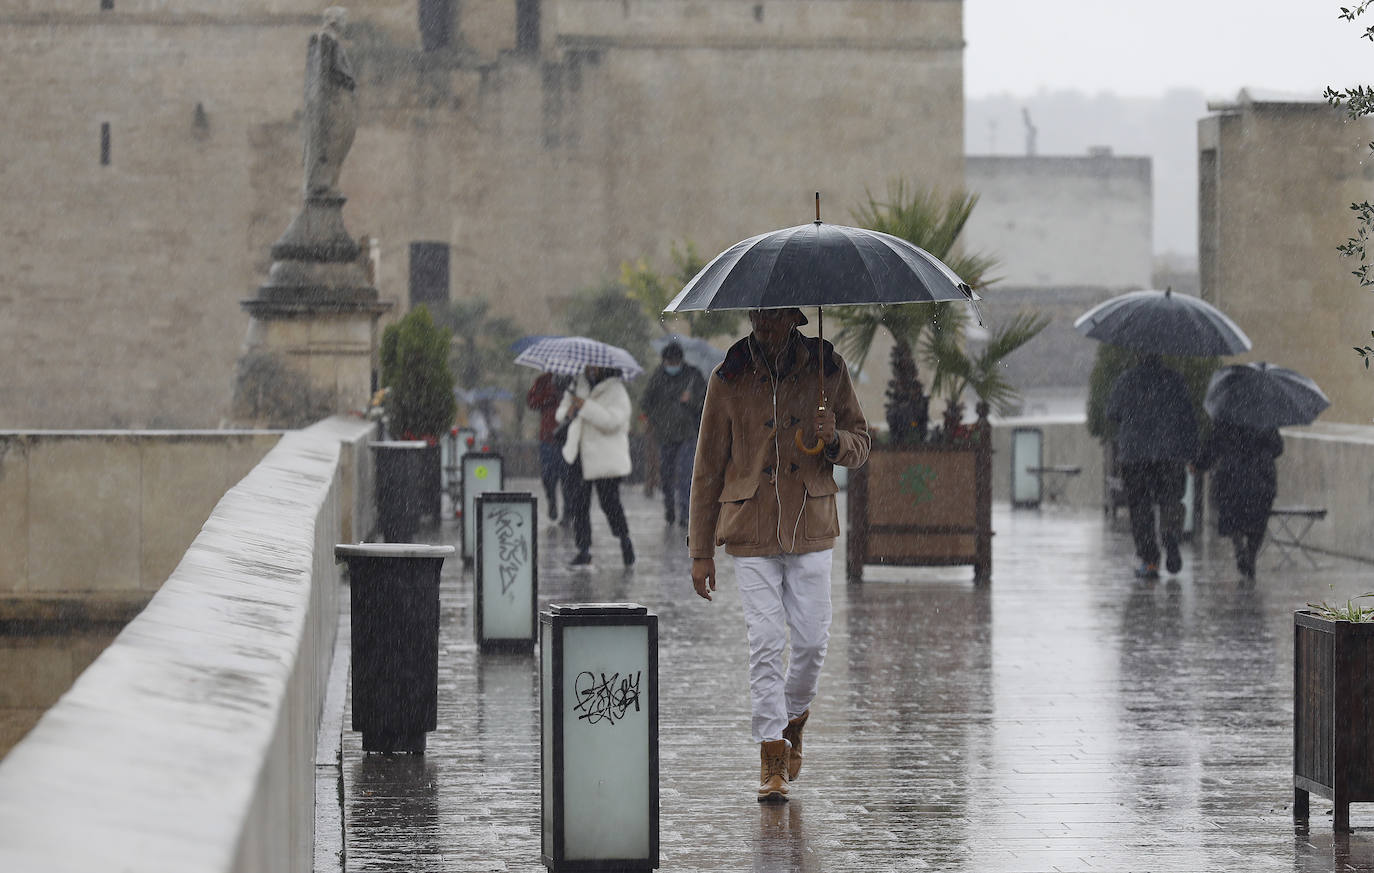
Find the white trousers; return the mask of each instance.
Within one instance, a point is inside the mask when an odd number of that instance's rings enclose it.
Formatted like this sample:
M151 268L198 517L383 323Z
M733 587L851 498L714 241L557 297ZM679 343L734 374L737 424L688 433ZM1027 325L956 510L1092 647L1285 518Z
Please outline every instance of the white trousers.
M746 619L750 653L751 727L754 743L780 739L788 721L808 710L817 692L820 673L827 650L832 611L830 585L833 549L803 554L784 554L766 557L735 557L734 562L736 583ZM784 653L788 646L789 631L791 645L784 679Z

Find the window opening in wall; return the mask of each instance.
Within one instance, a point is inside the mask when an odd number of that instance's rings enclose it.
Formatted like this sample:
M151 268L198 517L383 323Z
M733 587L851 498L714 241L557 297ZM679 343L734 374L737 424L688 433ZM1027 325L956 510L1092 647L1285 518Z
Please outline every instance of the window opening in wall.
M428 305L432 313L450 301L450 251L447 242L412 242L410 246L409 287L411 308L422 303Z
M431 51L448 48L452 43L453 5L452 0L419 0L418 14L423 51Z
M101 0L100 5L100 10L114 10L114 0Z
M538 53L540 38L540 0L516 0L516 48L519 53Z
M108 122L101 123L100 134L100 161L101 165L109 165L111 162L111 128Z

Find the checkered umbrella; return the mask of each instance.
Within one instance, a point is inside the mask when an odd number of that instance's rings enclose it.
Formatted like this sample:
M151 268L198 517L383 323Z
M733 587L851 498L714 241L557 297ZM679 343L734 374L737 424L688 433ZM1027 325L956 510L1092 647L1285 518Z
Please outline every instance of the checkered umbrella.
M619 369L624 379L633 379L644 372L643 367L625 349L585 337L552 337L538 341L521 352L515 359L514 363L543 371L567 375L578 375L587 365Z

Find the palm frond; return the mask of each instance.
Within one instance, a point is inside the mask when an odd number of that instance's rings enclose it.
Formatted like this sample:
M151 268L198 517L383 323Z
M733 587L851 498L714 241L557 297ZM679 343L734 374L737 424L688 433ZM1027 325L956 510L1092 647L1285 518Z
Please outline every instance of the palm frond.
M998 328L992 335L979 356L991 363L999 362L1039 334L1049 322L1049 317L1043 313L1027 310L1020 312L1007 323Z

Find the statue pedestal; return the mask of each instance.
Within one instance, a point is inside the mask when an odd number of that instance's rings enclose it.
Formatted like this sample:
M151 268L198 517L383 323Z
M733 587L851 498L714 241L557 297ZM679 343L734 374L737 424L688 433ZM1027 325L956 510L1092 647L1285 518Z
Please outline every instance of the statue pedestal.
M239 361L234 394L234 419L244 426L296 427L319 415L366 411L370 400L378 345L378 320L393 304L380 300L360 260L360 249L345 230L341 216L342 196L312 196L271 250L274 260L266 282L254 297L240 302L252 318Z

